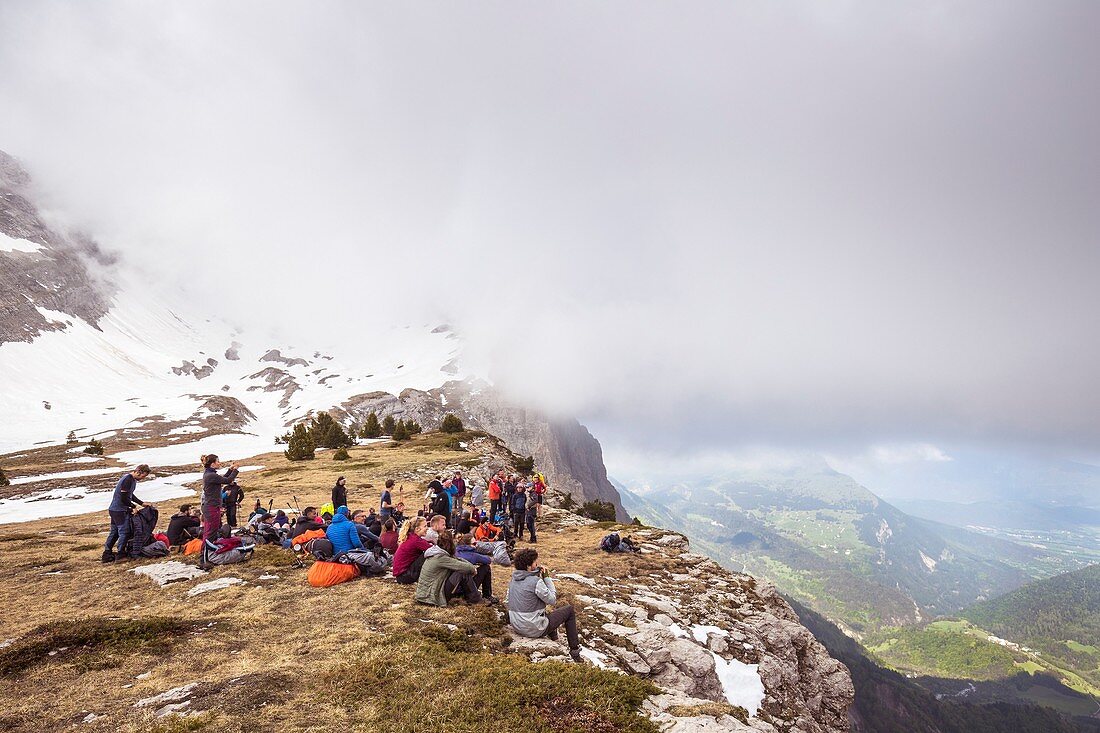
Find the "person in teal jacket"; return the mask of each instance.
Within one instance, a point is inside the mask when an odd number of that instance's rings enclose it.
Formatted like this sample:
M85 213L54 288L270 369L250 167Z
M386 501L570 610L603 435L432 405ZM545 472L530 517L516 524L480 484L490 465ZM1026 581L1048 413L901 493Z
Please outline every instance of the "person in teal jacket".
M348 518L348 510L346 506L342 506L337 509L336 514L326 531L326 537L332 543L335 558L354 549L366 549L361 540L355 523Z

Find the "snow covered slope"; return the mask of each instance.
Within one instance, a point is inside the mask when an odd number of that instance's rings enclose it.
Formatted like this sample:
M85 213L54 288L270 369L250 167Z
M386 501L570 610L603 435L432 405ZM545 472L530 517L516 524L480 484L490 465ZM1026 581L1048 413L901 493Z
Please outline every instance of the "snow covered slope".
M70 429L83 438L109 431L137 430L152 420L181 423L166 430L180 442L200 431L205 420L216 415L202 407L209 397L234 398L252 417L244 424L229 424L224 427L260 437L259 449L270 450L274 436L286 432L288 425L312 412L338 405L355 395L373 391L399 392L406 387L429 389L456 377L459 343L450 333L427 326L397 328L369 335L359 333L341 356L297 351L288 346L250 341L248 336L214 320L187 320L160 300L123 292L114 297L112 309L94 326L71 315L37 308L57 330L45 331L32 341L0 345L0 400L0 454L46 442L63 442Z

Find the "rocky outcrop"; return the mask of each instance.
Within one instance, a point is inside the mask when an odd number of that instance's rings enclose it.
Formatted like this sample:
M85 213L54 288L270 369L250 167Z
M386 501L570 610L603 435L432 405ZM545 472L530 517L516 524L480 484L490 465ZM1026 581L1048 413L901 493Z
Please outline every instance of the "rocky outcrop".
M271 349L259 358L259 362L270 362L281 363L288 366L296 366L294 365L308 366L309 362L305 359L294 357L286 357L282 355L279 349Z
M726 571L710 559L692 552L684 536L659 529L642 529L631 534L641 551L633 565L638 572L622 577L565 573L556 576L559 594L569 593L581 616L585 654L595 664L653 680L662 690L647 701L646 712L667 731L743 731L819 733L848 731L848 712L855 695L848 669L829 655L771 586L746 575ZM563 658L564 649L560 641L516 639L508 648L536 660ZM568 526L584 519L560 510L549 510L547 520Z
M0 249L0 342L31 342L43 332L62 330L68 326L62 319L43 313L41 309L79 318L94 326L109 310L114 289L97 277L91 268L109 266L112 262L89 237L78 234L69 234L56 230L46 223L29 197L30 178L17 161L0 150L0 233L15 240L25 240L34 251Z
M552 417L542 412L515 405L490 386L474 381L451 381L436 389L427 391L407 389L396 395L384 392L373 392L353 397L330 411L337 419L349 424L360 424L372 410L381 418L389 415L418 422L428 431L437 427L448 412L457 415L467 428L485 431L500 438L516 454L533 457L538 468L552 478L552 488L558 493L571 495L578 504L595 500L613 503L619 521L629 520L617 490L608 479L600 444L579 421Z

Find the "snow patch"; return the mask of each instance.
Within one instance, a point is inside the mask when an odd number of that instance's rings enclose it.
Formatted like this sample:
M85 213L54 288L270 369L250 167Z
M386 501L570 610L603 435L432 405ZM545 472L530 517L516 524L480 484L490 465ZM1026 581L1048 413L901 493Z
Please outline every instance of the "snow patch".
M42 250L43 245L35 243L25 239L12 237L0 231L0 252L13 252L36 253Z
M764 686L756 664L746 664L735 659L726 660L717 654L711 652L714 657L715 665L715 671L721 684L725 697L730 704L745 708L751 716L755 716L759 710L765 696Z

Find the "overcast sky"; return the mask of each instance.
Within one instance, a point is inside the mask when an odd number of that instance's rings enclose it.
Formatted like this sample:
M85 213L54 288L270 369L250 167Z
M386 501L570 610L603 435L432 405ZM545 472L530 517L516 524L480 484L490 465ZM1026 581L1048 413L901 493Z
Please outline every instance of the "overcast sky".
M583 417L610 446L760 445L857 452L882 444L936 447L964 442L1035 447L1067 455L1100 454L1100 141L1100 2L577 3L83 3L0 0L0 147L26 161L53 210L86 227L165 283L181 282L242 323L356 334L356 319L445 318L456 322L499 381L527 399Z

